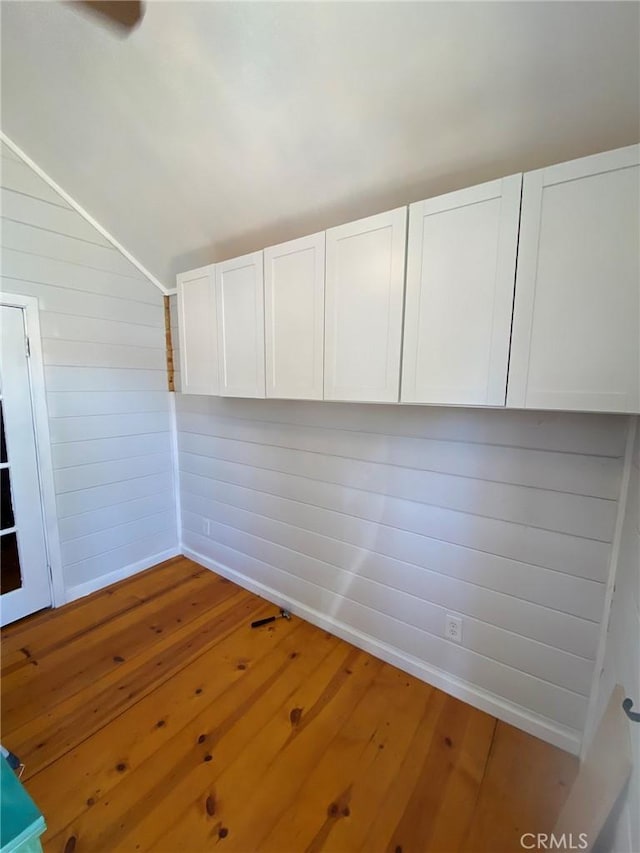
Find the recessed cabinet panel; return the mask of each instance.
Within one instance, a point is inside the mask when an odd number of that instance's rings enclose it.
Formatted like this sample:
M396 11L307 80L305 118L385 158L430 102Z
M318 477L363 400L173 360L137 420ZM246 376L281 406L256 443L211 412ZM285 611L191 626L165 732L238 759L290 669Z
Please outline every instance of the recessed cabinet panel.
M505 405L522 176L519 174L410 206L402 386L402 402L441 404Z
M533 408L620 412L640 411L640 146L633 146L525 174L508 398L509 406Z
M218 374L217 327L214 265L177 275L177 294L182 382L182 393L215 395L219 393Z
M325 236L323 232L264 250L265 276L265 329L266 397L297 399L323 399L324 312Z
M406 207L395 210L328 230L326 234L325 351L325 399L379 402L398 402L399 386L406 236Z
M220 263L216 265L216 291L217 301L220 390L220 396L265 397L263 252L262 251Z

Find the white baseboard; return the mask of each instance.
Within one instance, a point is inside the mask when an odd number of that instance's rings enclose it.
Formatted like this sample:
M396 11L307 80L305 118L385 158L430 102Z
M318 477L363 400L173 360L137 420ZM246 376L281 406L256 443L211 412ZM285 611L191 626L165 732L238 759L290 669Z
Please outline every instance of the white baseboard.
M403 652L330 616L319 612L296 600L283 596L276 591L183 545L182 554L208 569L235 582L244 588L261 596L280 607L286 608L294 614L389 663L458 699L522 730L575 755L580 751L580 734L495 695Z
M66 589L66 604L113 584L125 579L166 560L181 554L180 548L175 547L148 557L144 559L93 579Z

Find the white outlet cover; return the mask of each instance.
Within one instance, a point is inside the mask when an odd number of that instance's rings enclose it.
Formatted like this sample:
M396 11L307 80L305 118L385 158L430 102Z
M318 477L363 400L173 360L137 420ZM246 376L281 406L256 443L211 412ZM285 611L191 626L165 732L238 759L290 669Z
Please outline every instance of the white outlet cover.
M462 617L454 614L446 614L445 619L445 629L444 634L445 638L457 643L462 643Z

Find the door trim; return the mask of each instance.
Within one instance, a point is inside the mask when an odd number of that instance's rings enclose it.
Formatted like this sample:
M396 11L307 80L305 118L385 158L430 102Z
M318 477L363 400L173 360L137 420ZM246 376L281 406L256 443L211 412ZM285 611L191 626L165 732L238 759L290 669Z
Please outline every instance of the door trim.
M628 427L621 482L618 496L616 516L609 561L602 618L600 624L600 633L581 744L580 759L585 761L602 714L602 701L601 690L606 688L605 679L602 678L609 632L608 632L619 560L623 528L625 518L633 460L634 444L639 421L636 416L630 415L628 419ZM618 676L615 672L614 684Z
M0 305L23 309L30 348L29 369L31 384L31 395L42 515L44 523L45 545L49 567L52 607L59 607L67 602L62 566L54 480L42 350L38 298L10 293L2 291L0 295Z

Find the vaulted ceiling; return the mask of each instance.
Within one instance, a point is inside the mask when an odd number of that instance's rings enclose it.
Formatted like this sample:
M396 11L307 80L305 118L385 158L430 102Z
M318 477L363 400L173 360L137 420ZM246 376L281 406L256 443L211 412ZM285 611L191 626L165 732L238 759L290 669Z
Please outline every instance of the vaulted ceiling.
M3 1L2 6L2 127L14 141L168 287L173 287L175 272L249 251L394 206L496 177L636 142L640 139L640 6L634 2L447 2L290 2L148 2L143 24L124 39L68 3Z

